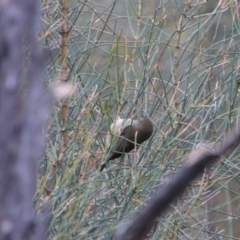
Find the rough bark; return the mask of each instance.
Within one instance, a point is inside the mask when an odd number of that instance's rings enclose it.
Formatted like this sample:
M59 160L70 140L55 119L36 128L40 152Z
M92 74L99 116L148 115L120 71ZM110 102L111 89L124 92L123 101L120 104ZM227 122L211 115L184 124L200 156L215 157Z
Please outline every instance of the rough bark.
M46 89L44 85L44 65L45 59L44 54L36 40L39 29L40 22L39 11L39 1L25 0L10 0L8 1L0 1L0 27L1 31L0 38L0 184L0 239L45 239L46 235L46 230L36 216L33 201L36 190L37 170L38 162L43 152L44 144L44 127L46 123L51 104L51 99L50 94Z

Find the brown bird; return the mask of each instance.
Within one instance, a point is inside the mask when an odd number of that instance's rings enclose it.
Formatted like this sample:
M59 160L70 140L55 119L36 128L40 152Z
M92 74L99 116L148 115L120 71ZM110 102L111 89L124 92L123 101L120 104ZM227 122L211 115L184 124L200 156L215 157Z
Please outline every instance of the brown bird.
M121 132L116 145L114 149L111 153L109 157L107 158L106 162L101 165L99 169L100 172L104 169L107 163L111 160L121 157L123 154L128 153L145 141L150 138L153 132L153 124L151 120L148 116L144 115L146 116L135 117L132 119L128 119L124 120L122 119L118 119L117 122L111 125L111 130L114 132L119 131L123 126L123 130Z

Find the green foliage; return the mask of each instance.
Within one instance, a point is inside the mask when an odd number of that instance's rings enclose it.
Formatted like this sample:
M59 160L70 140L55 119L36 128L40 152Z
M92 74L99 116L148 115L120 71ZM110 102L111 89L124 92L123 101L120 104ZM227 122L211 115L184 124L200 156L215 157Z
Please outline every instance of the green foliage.
M39 176L39 185L36 199L39 210L47 203L51 203L52 213L49 225L50 239L110 239L114 231L122 220L132 216L134 212L142 207L153 192L173 175L186 160L191 151L199 144L204 142L211 146L212 142L221 141L224 134L239 121L239 32L239 14L238 5L236 1L170 1L140 1L130 0L113 2L107 1L95 2L71 0L68 23L70 31L68 37L69 44L67 56L61 56L61 27L62 7L59 1L42 2L43 22L41 37L42 44L59 51L48 65L47 82L54 89L54 84L59 80L62 59L68 57L68 83L74 87L75 92L67 98L68 108L67 127L63 129L60 108L62 102L57 100L49 124L46 150ZM219 239L240 238L239 226L239 148L236 148L217 164L200 176L157 222L149 239ZM111 161L103 173L98 173L96 169L100 161L106 157L106 136L112 121L119 116L125 118L135 113L139 115L146 113L152 118L155 126L153 137L138 150L120 159ZM62 152L62 131L68 131L68 143L65 153Z

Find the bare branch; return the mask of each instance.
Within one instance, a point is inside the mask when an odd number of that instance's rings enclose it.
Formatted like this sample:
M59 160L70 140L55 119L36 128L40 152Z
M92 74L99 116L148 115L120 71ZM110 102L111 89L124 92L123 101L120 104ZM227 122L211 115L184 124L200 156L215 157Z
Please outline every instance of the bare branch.
M173 179L163 185L157 193L152 196L147 205L147 206L137 213L133 219L123 223L116 232L114 239L117 240L123 239L126 240L135 240L144 239L151 229L155 219L161 215L167 208L170 203L185 190L188 185L198 174L202 173L205 167L206 167L214 161L218 160L220 157L233 147L238 145L240 141L240 131L239 126L231 132L232 133L227 134L224 141L220 144L216 144L209 148L202 146L196 149L190 154L189 159L184 166L180 170Z

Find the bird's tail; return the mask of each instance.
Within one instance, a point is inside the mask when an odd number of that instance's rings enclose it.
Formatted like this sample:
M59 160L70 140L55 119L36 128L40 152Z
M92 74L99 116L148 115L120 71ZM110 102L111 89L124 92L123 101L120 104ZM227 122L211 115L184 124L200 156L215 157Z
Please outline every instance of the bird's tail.
M98 171L99 169L99 172L103 172L101 171L106 167L106 163L102 163L99 167Z

